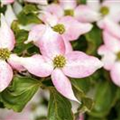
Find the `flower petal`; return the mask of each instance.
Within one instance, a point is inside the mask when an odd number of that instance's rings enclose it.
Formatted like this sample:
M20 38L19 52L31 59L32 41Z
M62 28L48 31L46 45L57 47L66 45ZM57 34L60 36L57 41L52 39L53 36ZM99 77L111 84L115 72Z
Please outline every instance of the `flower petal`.
M110 73L111 75L112 80L116 85L120 87L120 62L117 62L113 67Z
M77 78L81 78L86 77L94 73L97 69L101 68L103 64L102 63L99 59L91 56L89 56L82 52L75 51L75 52L68 53L66 56L66 60L67 62L65 66L62 70L63 70L64 74L70 77Z
M118 24L111 20L107 18L104 19L99 21L97 24L101 29L103 29L107 31L114 36L119 38L120 40L120 35L119 30L120 32L120 28L119 24Z
M25 41L26 44L32 41L35 42L41 40L39 39L43 36L44 32L45 34L46 26L41 24L39 25L35 25L31 30L29 34L28 39L29 40Z
M75 10L75 19L76 17L78 21L79 19L79 21L84 23L89 22L94 22L100 19L101 17L100 13L99 13L96 11L95 11L88 6L84 5L79 5ZM83 12L80 12L81 11Z
M10 66L9 67L9 63L8 65L5 61L0 60L0 92L4 90L10 83L13 77L13 72Z
M92 25L88 23L81 23L76 20L72 17L70 17L66 16L68 17L63 17L59 22L59 23L64 25L65 26L65 30L66 30L64 34L62 35L64 38L64 39L72 41L73 40L79 39L78 38L79 36L88 32L92 29Z
M78 101L74 95L71 84L68 78L64 75L60 69L55 69L52 73L52 77L51 75L52 81L53 83L58 92L59 92L65 97L71 100L77 101L78 103Z
M58 16L56 17L60 18L64 15L64 11L60 5L56 4L51 4L47 6L42 10L44 10L52 14Z
M109 33L106 31L104 31L103 34L103 38L104 42L107 47L108 48L110 49L108 50L114 51L112 52L116 53L120 51L120 40L113 36Z
M51 58L55 57L57 55L66 53L65 52L65 44L62 38L59 34L55 32L49 27L47 27L46 31L40 40L36 43L39 47L42 54Z
M14 2L14 0L1 0L2 5L5 5L10 4Z
M14 48L15 42L15 38L13 33L6 21L4 16L1 14L1 21L0 34L0 48L9 48L7 49L12 50Z
M61 6L65 9L74 9L77 5L77 4L76 0L59 0Z
M34 3L43 5L47 5L47 0L23 0L27 2Z
M7 60L8 62L12 67L14 69L20 72L27 70L22 66L23 65L19 63L21 62L18 61L19 57L15 54L11 54L9 59Z
M7 22L9 25L10 27L12 23L12 22L17 19L15 13L14 13L12 8L11 5L7 5L7 9L5 13L5 17L7 21Z
M53 68L52 63L49 62L51 61L46 58L40 55L33 55L32 57L28 57L24 58L23 57L17 58L17 60L15 61L20 62L21 65L25 68L32 74L39 77L45 77L49 76L52 72Z

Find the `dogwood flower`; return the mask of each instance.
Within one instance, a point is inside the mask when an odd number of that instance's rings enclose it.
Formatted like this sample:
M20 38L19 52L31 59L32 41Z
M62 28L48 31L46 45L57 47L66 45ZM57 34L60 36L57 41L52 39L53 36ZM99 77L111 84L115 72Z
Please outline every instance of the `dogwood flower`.
M64 17L59 20L57 17L48 13L45 13L45 14L41 16L41 18L45 23L46 24L42 24L34 26L31 30L29 34L28 39L25 43L27 43L33 41L39 48L39 44L41 44L41 42L45 39L55 39L52 37L54 37L58 36L63 38L65 44L67 49L72 50L72 48L69 42L67 41L72 41L77 39L80 35L86 33L92 29L92 25L88 23L86 24L79 23L78 21L71 17Z
M4 5L10 4L14 2L14 0L1 0L1 4Z
M59 17L57 18L60 18L64 16L71 16L75 18L77 20L81 20L79 21L85 22L86 20L86 19L91 21L98 20L99 17L100 19L100 14L99 14L92 10L89 6L85 5L77 5L77 0L65 0L67 1L63 0L59 0L59 4L55 4L55 3L48 5L44 7L43 6L43 10L51 13L57 16ZM91 15L92 13L92 17Z
M106 31L103 32L104 41L104 45L101 46L98 51L98 54L102 56L102 60L104 64L104 67L105 69L110 71L110 74L113 81L116 85L120 86L120 39L117 38L113 36L109 33Z
M3 15L1 15L1 20L0 35L0 91L2 91L8 86L11 81L13 77L13 72L11 67L7 62L8 58L9 59L11 51L13 50L15 44L15 40L14 35L12 31L6 22L6 21Z
M105 0L101 3L100 4L100 0L87 0L87 5L84 5L83 7L83 5L80 7L78 17L79 15L79 21L86 22L91 22L104 20L104 18L107 18L112 20L116 22L120 20L120 15L119 17L120 11L120 1L118 0ZM90 12L91 10L91 14ZM83 12L80 12L81 11Z
M76 101L78 101L74 95L70 81L68 78L68 77L77 78L81 78L86 77L92 74L98 69L102 67L102 62L96 58L91 56L89 56L82 52L76 51L67 51L66 53L66 50L63 39L57 35L56 34L54 35L50 33L50 36L46 36L47 39L41 40L42 41L40 45L42 55L36 54L38 55L34 55L31 57L20 57L16 58L16 61L20 63L23 67L29 71L30 73L39 77L47 77L51 75L51 79L55 87L61 94L69 99ZM49 39L51 37L54 39Z

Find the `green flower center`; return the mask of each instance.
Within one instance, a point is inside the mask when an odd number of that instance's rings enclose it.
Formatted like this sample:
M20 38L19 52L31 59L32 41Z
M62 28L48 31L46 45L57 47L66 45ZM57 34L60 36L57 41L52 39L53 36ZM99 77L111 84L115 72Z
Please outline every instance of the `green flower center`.
M60 33L58 34L63 34L65 32L65 28L63 24L58 24L54 26L53 29L54 31Z
M0 48L0 59L5 60L7 60L8 59L10 55L10 51L6 48Z
M119 52L115 55L117 55L117 60L120 60L120 52Z
M66 60L64 56L62 55L58 55L54 58L53 63L55 68L63 68L65 65L66 64Z
M102 8L101 6L100 13L104 16L109 14L109 8L105 6L103 6Z
M74 16L74 10L70 9L68 9L64 11L64 15L67 16Z

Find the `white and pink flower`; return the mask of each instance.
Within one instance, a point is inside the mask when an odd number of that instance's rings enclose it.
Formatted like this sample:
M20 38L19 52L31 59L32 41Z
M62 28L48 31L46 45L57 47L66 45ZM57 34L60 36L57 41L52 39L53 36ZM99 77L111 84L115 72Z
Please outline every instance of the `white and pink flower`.
M104 41L104 45L101 46L98 51L99 55L103 56L102 57L102 60L104 64L104 68L109 71L110 71L110 75L113 81L116 85L120 86L120 39L117 38L106 31L103 32Z

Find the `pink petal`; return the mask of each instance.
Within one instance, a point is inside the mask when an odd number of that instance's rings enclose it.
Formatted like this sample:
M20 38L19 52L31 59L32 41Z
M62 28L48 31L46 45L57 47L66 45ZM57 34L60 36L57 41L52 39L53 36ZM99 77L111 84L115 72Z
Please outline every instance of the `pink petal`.
M100 0L87 0L87 5L95 11L99 11L99 10L101 6Z
M7 49L12 50L14 47L15 43L15 39L14 35L12 31L8 25L6 21L4 16L2 14L1 16L1 20L0 33L0 48L9 48Z
M120 40L120 35L119 30L120 32L120 28L119 24L118 24L107 18L105 19L104 19L100 21L97 23L100 28L106 30L107 31L114 36L119 38Z
M13 77L13 72L10 66L9 67L9 63L8 65L5 61L0 60L0 92L3 91L7 86L8 88L8 86L10 83Z
M116 53L120 51L120 40L113 36L109 33L106 31L103 32L103 37L105 45L110 49L108 50L110 50Z
M59 0L61 6L65 9L74 9L77 5L77 4L76 0Z
M89 76L94 73L97 69L101 68L103 64L102 63L99 59L91 56L89 56L82 52L75 51L75 52L68 53L66 56L66 60L67 62L64 68L63 69L64 74L70 77L77 78L81 78Z
M105 6L109 8L110 12L107 16L108 17L116 22L119 22L120 20L120 1L112 0L105 0L104 2L103 0L102 6Z
M1 0L1 3L4 5L6 5L14 2L14 0Z
M54 85L58 92L59 92L65 97L71 100L73 100L78 102L78 101L74 95L71 84L68 78L64 75L60 69L55 69L52 74L51 79L52 77L52 81Z
M25 68L21 65L23 64L20 64L19 60L18 62L19 57L15 54L11 54L9 60L8 58L8 62L12 67L12 68L20 72L25 71Z
M63 17L59 22L59 23L64 25L65 26L65 30L66 30L64 34L62 35L64 39L72 41L73 40L79 39L78 38L79 36L88 32L92 29L92 25L88 23L81 23L76 20L72 17L70 17L66 16L68 17Z
M117 62L113 67L110 73L111 75L112 80L116 85L120 87L120 62Z
M76 18L81 22L85 23L86 22L94 22L100 19L101 16L100 15L97 11L95 11L88 6L84 5L79 5L75 10L75 18ZM93 4L94 4L94 3L93 2ZM81 11L83 12L80 12Z
M46 30L46 26L42 24L38 25L35 25L31 30L29 34L27 42L26 40L25 43L28 43L32 41L34 42L39 41L41 37L42 37Z
M52 58L59 54L64 54L65 52L65 46L64 42L62 38L59 34L55 32L49 27L47 27L47 29L43 36L42 37L38 42L37 45L38 45L40 49L42 54L51 58Z
M40 19L46 24L51 26L51 27L56 25L58 21L58 17L54 14L44 11L41 11L40 15L39 16Z
M47 0L23 0L27 2L34 3L43 5L47 5Z
M40 55L34 55L31 57L21 58L23 57L18 58L17 62L21 62L19 63L25 68L32 74L39 77L45 77L49 76L52 72L53 68L51 61L44 57Z
M111 70L111 69L113 66L115 62L116 58L116 54L114 53L104 45L102 45L98 50L98 54L101 55L102 55L102 61L104 65L104 68L107 70Z
M12 8L11 5L7 5L7 9L5 13L5 17L7 21L7 22L9 25L10 27L12 23L12 22L17 19L15 13L14 13Z
M47 6L47 8L46 6L44 10L52 14L58 16L56 17L60 18L64 15L64 11L62 7L60 5L56 4L51 4Z

